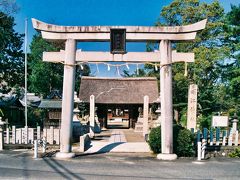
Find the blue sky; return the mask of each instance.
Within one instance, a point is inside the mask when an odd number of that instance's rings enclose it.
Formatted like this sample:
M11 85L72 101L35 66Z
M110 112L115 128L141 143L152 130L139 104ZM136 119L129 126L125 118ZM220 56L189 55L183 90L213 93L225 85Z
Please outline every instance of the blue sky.
M24 22L25 18L29 18L28 24L29 40L27 41L31 42L31 38L35 32L32 26L30 19L35 18L48 23L63 25L80 25L84 26L91 25L129 25L150 26L154 24L158 18L161 8L166 5L170 4L173 0L102 0L15 0L20 7L20 11L15 15L16 21L16 26L15 28L17 32L24 33ZM95 50L100 51L109 51L109 43L81 43L77 47L85 51ZM99 73L94 74L98 76L118 76L116 69L112 68L108 71L106 65L99 65ZM132 43L126 46L128 51L145 51L145 44L143 43L138 44ZM239 0L220 0L220 2L224 7L226 11L230 11L230 4L239 4ZM92 73L96 72L96 65L92 65ZM135 70L137 66L130 66L130 70ZM204 0L208 2L212 0Z

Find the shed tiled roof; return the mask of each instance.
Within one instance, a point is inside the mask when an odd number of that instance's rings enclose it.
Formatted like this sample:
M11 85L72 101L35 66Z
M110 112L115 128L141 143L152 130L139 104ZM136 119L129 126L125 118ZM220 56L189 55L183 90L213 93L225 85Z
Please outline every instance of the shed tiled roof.
M62 107L62 100L47 100L45 99L44 101L43 99L38 107L40 108L55 109L61 109Z
M107 78L87 77L82 77L81 82L80 88L80 92L79 96L81 101L88 102L91 95L95 95L95 103L108 104L143 104L143 99L145 95L149 95L149 102L152 103L159 97L157 79L152 77L136 78Z

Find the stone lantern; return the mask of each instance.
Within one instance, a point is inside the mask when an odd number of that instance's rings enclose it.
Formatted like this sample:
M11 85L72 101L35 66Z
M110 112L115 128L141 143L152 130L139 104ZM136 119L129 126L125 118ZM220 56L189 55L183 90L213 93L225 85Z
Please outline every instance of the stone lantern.
M160 97L155 101L153 102L156 103L158 106L157 110L154 112L156 113L158 118L157 119L156 123L153 125L156 127L161 125L161 108L160 101Z
M234 133L235 131L236 133L237 129L238 118L235 112L233 117L232 124L232 129Z

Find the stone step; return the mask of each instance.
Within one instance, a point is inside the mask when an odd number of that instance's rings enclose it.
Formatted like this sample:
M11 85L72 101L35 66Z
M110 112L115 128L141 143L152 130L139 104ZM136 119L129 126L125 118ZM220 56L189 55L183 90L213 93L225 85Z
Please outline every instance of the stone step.
M135 128L134 132L143 132L143 125L136 125Z

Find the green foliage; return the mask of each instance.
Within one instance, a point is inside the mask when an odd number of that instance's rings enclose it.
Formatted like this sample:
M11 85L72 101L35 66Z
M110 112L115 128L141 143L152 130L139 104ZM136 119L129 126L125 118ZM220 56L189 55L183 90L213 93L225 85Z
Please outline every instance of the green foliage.
M229 152L229 157L236 158L240 158L240 148L236 148L235 150L234 148L234 151L230 153Z
M35 127L39 126L43 127L43 121L47 114L45 110L37 108L29 107L28 108L28 126L31 127Z
M19 8L15 0L0 0L0 11L4 12L5 15L2 14L0 17L1 18L2 18L13 13L16 13L19 9Z
M30 70L29 84L29 88L31 92L37 93L43 95L44 97L48 95L50 91L55 90L53 89L61 90L62 88L63 76L63 65L61 64L56 64L44 62L42 60L42 55L44 51L59 51L62 46L61 44L56 44L47 42L46 40L42 39L40 34L38 32L38 34L34 36L30 46L31 51L29 65Z
M149 135L149 139L148 143L151 149L154 153L160 153L161 151L161 128L160 126L152 129L151 130L151 131Z
M181 157L190 157L194 155L194 147L193 143L194 141L194 137L192 133L187 129L181 129L178 134L177 141L177 143L176 154Z
M55 42L53 43L48 42L42 38L40 33L39 33L35 35L34 36L30 46L31 51L29 64L30 70L29 68L30 73L29 82L30 86L29 87L31 92L34 92L42 95L45 97L53 90L62 90L63 82L63 64L56 64L42 61L42 55L44 51L60 51L60 49L65 49L64 44L59 42L59 43ZM75 91L79 91L80 84L80 80L81 76L87 76L90 74L90 70L89 66L84 64L82 69L78 66L77 65L76 70Z
M174 125L173 128L173 152L177 154L179 157L186 156L184 157L189 157L194 155L194 148L193 144L194 138L191 132L183 127L178 125ZM161 151L161 127L159 126L160 127L153 128L150 133L149 135L149 139L148 143L151 149L154 153L160 153Z
M0 117L3 117L4 115L3 111L0 109Z
M12 87L17 86L23 86L24 84L24 64L23 53L21 49L23 41L22 36L23 38L23 35L16 33L14 29L14 18L0 11L0 42L0 83L4 81L7 82L8 86Z
M187 107L188 85L192 83L197 84L199 89L198 94L198 108L199 122L201 127L209 127L212 113L215 112L224 112L226 115L233 111L236 112L240 115L240 95L239 91L240 87L240 55L239 51L240 47L240 25L239 27L240 6L232 6L230 12L224 15L224 10L219 1L215 1L208 3L197 0L175 0L169 5L164 7L161 11L159 21L156 22L156 26L164 26L185 25L194 23L207 18L208 21L205 29L197 33L196 41L185 43L177 43L172 45L173 49L175 49L179 52L195 52L195 63L188 63L188 75L184 77L184 64L178 63L173 64L173 97L174 109L180 112L180 119L184 121L180 124L184 124L186 120L185 115L185 110ZM146 65L145 70L149 75L159 77L159 70L156 72L154 66ZM147 51L152 51L155 49L159 49L159 44L150 42L147 46Z
M211 125L211 120L212 116L211 115L207 116L203 116L201 114L198 118L198 122L199 122L200 129L207 128L209 128Z

